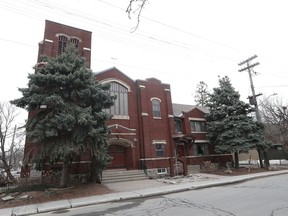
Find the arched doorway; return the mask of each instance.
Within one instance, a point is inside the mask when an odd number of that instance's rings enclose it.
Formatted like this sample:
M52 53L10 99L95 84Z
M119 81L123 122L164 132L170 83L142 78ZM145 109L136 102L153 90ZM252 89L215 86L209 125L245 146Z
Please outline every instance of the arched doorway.
M119 138L115 139L116 138L110 138L109 141L108 154L111 156L112 160L107 164L107 168L109 169L126 168L127 168L127 162L126 160L131 156L127 155L128 153L127 148L132 147L133 147L133 142L130 141L126 139Z
M113 169L118 168L126 168L126 148L124 146L118 145L110 145L108 148L108 153L112 159L107 165L107 168Z

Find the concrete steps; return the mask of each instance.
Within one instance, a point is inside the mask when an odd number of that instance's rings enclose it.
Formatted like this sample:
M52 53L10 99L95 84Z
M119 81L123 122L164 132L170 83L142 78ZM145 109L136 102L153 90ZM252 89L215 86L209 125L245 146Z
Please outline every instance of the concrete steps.
M111 183L120 182L137 180L141 180L148 179L148 178L142 170L135 170L117 169L107 169L109 170L104 170L102 174L102 183Z

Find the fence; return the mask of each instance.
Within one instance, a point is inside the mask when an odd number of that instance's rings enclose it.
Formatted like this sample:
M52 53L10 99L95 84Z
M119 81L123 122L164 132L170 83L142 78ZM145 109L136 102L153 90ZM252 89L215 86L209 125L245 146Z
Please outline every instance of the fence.
M269 160L279 160L284 159L288 160L288 152L287 152L283 150L280 150L272 149L268 151L268 156Z

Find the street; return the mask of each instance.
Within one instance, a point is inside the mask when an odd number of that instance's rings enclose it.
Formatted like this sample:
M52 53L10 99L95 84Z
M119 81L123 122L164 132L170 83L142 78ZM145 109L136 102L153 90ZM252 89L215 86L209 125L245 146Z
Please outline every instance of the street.
M165 216L179 215L184 216L188 215L203 216L288 216L288 174L275 176L257 179L238 184L229 185L177 193L162 196L139 199L129 200L121 202L109 203L70 209L47 213L38 214L38 216L58 215L65 216L77 215L86 216L135 216Z

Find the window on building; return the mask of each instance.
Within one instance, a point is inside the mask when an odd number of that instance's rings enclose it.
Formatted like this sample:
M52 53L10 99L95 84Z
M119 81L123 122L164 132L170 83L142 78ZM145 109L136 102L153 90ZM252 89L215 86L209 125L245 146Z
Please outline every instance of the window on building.
M157 174L167 174L167 168L158 168L157 170Z
M162 143L157 143L156 145L155 143L156 152L156 156L159 157L163 157L165 155L164 152L164 144Z
M209 155L209 152L208 143L197 143L199 144L194 144L194 151L195 155Z
M152 105L153 117L156 118L161 118L160 102L160 100L156 99L152 99Z
M58 37L58 55L62 54L64 51L67 45L68 39L66 36L62 36L62 35Z
M58 38L58 55L62 54L69 43L72 44L74 44L77 49L79 45L79 39L75 38L70 38L70 39L66 36L60 35Z
M70 42L75 45L76 48L78 48L79 44L79 40L76 38L71 38Z
M190 120L190 124L191 132L207 132L206 122L204 121L196 121L192 120L191 122Z
M175 130L177 133L181 133L182 131L182 126L181 119L176 119L174 120L175 126Z
M128 89L124 86L119 83L115 82L111 82L110 90L109 90L111 95L116 96L116 100L115 98L114 104L108 111L111 115L115 115L128 116Z

